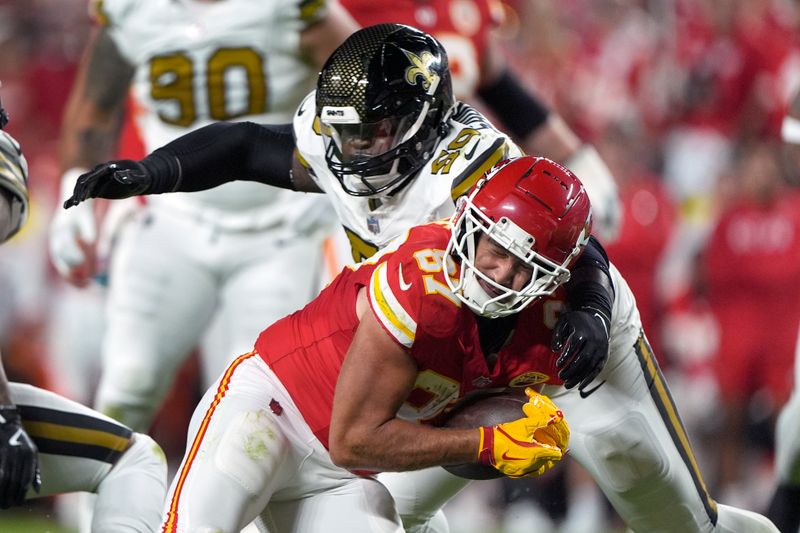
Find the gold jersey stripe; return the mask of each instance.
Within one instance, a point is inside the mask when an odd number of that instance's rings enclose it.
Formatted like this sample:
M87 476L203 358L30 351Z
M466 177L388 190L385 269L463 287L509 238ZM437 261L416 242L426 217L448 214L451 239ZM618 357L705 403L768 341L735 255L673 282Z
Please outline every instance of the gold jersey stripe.
M301 165L304 168L309 170L310 166L306 159L304 158L297 148L294 148L294 153L298 161Z
M25 421L25 428L31 437L36 438L41 438L72 443L91 445L104 447L114 451L121 452L127 447L130 439L126 437L115 435L106 431L87 429L55 423Z
M711 523L716 525L718 513L716 503L710 495L701 474L690 443L684 427L649 343L641 332L635 346L635 350L648 382L651 395L672 437L674 443L689 470L696 488L703 503Z
M399 342L409 349L415 340L416 324L405 312L402 307L392 293L388 283L386 271L386 263L381 263L373 273L370 291L373 301L378 308L376 314L379 319L395 338Z
M451 190L451 198L455 201L461 196L467 193L474 184L487 172L496 164L506 158L508 151L508 145L505 138L497 139L490 150L491 152L487 158L478 161L469 167L460 175L453 180L453 184Z

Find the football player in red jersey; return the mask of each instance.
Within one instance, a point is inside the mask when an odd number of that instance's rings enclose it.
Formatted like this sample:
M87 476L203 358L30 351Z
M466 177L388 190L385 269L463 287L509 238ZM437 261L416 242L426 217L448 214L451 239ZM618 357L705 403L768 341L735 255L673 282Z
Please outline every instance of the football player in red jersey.
M535 383L533 376L558 380L555 363L545 334L547 301L569 277L569 271L589 239L592 211L584 188L571 172L549 160L527 157L499 164L461 205L451 222L441 221L411 228L406 235L371 259L343 272L308 306L267 328L258 338L254 351L237 359L200 402L191 423L186 455L171 488L163 532L234 531L260 514L271 532L400 532L403 528L389 493L370 473L377 471L405 471L440 465L476 462L489 464L512 477L537 476L556 464L566 450L570 431L560 411L547 398L527 389L529 400L520 419L493 427L454 430L434 427L440 416L466 395ZM527 325L513 333L513 322L501 318L518 316Z
M91 197L122 198L134 195L207 189L238 176L276 186L330 195L342 223L349 227L354 252L373 254L414 225L436 219L493 165L518 153L515 144L468 105L453 101L446 53L436 40L412 27L386 23L357 31L334 52L321 72L317 92L308 96L295 115L295 139L289 126L217 123L183 136L139 161L110 161L81 176L67 207ZM572 421L571 455L590 473L630 528L642 531L775 532L774 526L761 516L714 502L706 489L687 436L641 326L633 294L593 238L570 272L564 299L531 307L542 316L548 334L538 342L552 346L559 380L543 372L526 373L515 384L553 382L543 386ZM424 522L435 515L443 503L467 484L438 467L419 472L382 474L382 482L388 483L387 476L418 477L414 508L403 516ZM478 334L490 361L515 326L497 317ZM366 152L377 132L391 134L393 148L380 154ZM225 467L251 487L249 474L263 470ZM331 335L324 340L343 350L341 339ZM436 279L425 277L426 286L435 294ZM325 367L311 360L305 366L317 372ZM479 375L475 387L491 378Z
M775 441L775 463L777 486L769 507L767 514L783 533L796 533L800 527L800 337L795 347L794 366L794 385L788 401L782 409L777 422ZM788 157L795 180L800 172L800 92L795 97L782 123L781 134L786 147Z

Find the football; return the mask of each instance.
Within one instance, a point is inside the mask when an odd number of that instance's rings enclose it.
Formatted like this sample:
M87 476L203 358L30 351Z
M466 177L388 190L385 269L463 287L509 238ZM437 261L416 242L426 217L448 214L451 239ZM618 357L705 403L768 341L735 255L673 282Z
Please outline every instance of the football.
M516 420L525 416L521 407L527 402L527 397L523 394L508 394L504 393L465 401L454 408L449 414L442 427L455 428L476 428L482 426L493 426L500 423ZM477 463L466 463L464 464L443 466L446 470L455 475L466 479L482 480L498 478L504 476L500 471L491 466Z

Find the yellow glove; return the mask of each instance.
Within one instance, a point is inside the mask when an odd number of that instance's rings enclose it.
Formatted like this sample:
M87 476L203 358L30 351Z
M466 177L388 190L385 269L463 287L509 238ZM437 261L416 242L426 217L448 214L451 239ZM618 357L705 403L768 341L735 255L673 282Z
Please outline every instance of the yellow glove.
M523 406L524 418L490 427L480 427L481 436L477 462L491 465L505 475L514 478L539 476L554 466L562 457L568 444L569 436L569 428L561 412L550 399L529 388L525 391L530 400Z

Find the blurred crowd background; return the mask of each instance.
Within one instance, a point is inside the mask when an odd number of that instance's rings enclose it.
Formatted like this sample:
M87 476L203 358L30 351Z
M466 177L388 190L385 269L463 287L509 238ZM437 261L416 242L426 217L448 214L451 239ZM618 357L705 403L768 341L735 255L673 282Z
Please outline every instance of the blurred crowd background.
M712 493L721 501L763 511L773 487L772 453L775 416L791 390L800 312L800 162L791 160L779 138L781 118L800 83L800 4L786 0L503 0L504 20L501 30L505 51L517 74L587 141L594 143L617 179L624 205L624 223L618 240L605 243L611 258L633 287L647 333L672 388ZM8 131L20 141L30 164L32 215L26 229L0 251L0 347L10 379L38 384L90 405L97 378L100 333L103 327L102 282L86 290L73 289L58 278L47 257L47 230L58 197L58 139L62 111L90 26L85 0L0 0L0 95L12 119ZM464 498L454 532L503 522L510 533L525 512L571 531L601 531L615 520L571 467L535 482L488 490L501 482L482 482ZM150 433L175 461L182 455L186 423L197 397L196 368L192 362L182 370L181 382ZM583 493L607 522L569 525L566 501L577 502ZM529 498L539 499L539 507L527 504Z

